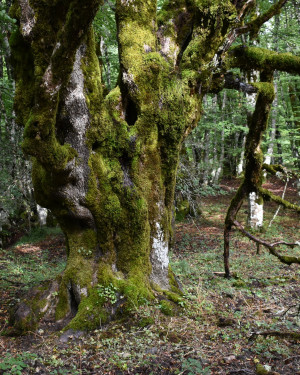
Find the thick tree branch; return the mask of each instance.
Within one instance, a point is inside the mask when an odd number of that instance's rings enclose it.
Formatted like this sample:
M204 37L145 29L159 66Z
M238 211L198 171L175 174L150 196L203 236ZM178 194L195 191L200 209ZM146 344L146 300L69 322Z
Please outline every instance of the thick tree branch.
M274 88L272 84L272 74L264 73L260 75L263 81L252 85L257 88L258 92L255 109L249 123L249 131L246 138L245 149L245 160L246 158L244 179L236 194L232 200L225 219L224 238L224 261L225 275L228 279L230 277L229 258L229 254L230 232L233 225L235 225L236 217L246 196L253 192L257 193L262 183L262 173L263 155L260 146L263 134L267 127L269 112L270 114L271 104L274 98Z
M157 35L160 46L160 52L164 57L173 61L174 66L179 64L181 60L184 51L187 47L190 41L195 21L195 17L194 14L195 10L192 4L189 3L185 0L172 1L174 0L165 3L158 14L158 30Z
M282 8L287 2L287 0L281 0L277 2L277 3L270 7L268 11L259 16L255 19L244 26L238 29L237 32L239 34L243 34L249 32L251 37L256 37L260 29L264 23L265 23L275 15L280 13L280 12Z
M283 71L294 74L300 74L300 57L293 55L289 53L279 53L262 48L253 47L238 46L230 50L230 67L236 67L241 68L244 70L266 70L271 71L278 70Z
M241 21L242 21L249 11L249 10L255 6L255 0L247 0L246 2L242 1L235 1L234 4L236 6L238 13L236 20L237 21L239 26L241 25ZM224 44L221 50L221 54L224 55L229 49L240 34L239 31L240 27L234 27L228 35Z
M100 5L102 4L103 0L91 0L83 2L79 0L77 1L72 1L68 10L66 17L65 24L61 32L58 34L57 43L53 51L53 54L51 59L51 63L53 67L53 75L57 80L62 81L68 77L72 70L76 50L79 46L86 35ZM63 68L61 62L66 61ZM66 63L70 61L73 63Z

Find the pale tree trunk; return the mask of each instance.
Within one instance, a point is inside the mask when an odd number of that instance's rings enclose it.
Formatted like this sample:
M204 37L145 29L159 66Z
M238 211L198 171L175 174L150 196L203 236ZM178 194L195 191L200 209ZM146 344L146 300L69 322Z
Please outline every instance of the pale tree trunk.
M241 175L244 169L244 161L245 149L246 135L243 136L242 145L242 149L238 164L237 165L236 171L236 175L239 176Z
M105 72L105 76L107 83L107 87L110 91L112 85L111 84L111 64L108 55L108 49L106 44L105 43L103 38L101 38L100 43L100 49L103 60L104 58L105 64L103 64L103 65Z
M227 95L225 90L223 93L223 99L220 106L221 114L222 127L221 131L216 127L214 133L214 137L213 160L213 164L212 177L211 181L215 186L219 181L222 175L223 170L224 156L224 127L225 115L226 101ZM214 103L215 107L215 111L217 111L217 106L218 98L216 95ZM218 149L220 149L219 156L218 153Z
M225 90L223 93L223 98L221 108L221 114L222 112L221 118L222 122L221 137L220 141L221 141L219 161L218 162L218 167L216 172L215 179L214 183L217 184L222 176L223 172L224 159L225 151L225 143L224 145L225 139L224 124L225 118L225 114L227 99L227 95Z
M211 141L210 132L209 130L205 130L204 141L204 146L203 169L202 185L207 186L209 182L209 173L210 171L209 164L210 145Z
M41 226L45 226L47 222L48 210L46 208L42 207L41 206L37 204L37 213L40 227Z
M248 215L248 225L253 229L257 229L262 227L263 225L263 213L264 215L263 206L263 200L260 196L260 195L255 192L250 192L248 199L249 214Z

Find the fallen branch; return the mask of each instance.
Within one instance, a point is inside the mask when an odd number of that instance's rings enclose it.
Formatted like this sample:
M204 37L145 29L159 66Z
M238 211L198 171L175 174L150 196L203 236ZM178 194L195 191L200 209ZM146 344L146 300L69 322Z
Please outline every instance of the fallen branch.
M284 316L288 313L289 309L290 310L295 307L298 307L298 313L297 315L299 315L300 309L300 303L299 306L296 304L297 305L293 305L286 309L286 311L281 315Z
M276 246L283 245L293 248L296 246L300 246L300 241L297 241L293 243L288 242L284 241L278 241L274 243L270 243L257 237L253 235L247 231L245 229L239 222L235 220L233 223L236 227L239 230L247 237L253 241L258 244L260 244L266 247L272 255L276 256L281 262L289 265L292 264L300 264L300 257L286 256L280 255L275 249Z

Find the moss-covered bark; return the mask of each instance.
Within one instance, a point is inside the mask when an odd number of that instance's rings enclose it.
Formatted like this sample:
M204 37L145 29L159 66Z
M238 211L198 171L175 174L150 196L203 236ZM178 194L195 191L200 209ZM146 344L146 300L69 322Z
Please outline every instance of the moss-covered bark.
M266 68L270 70L276 70L274 69L285 71L294 74L299 74L300 70L300 57L294 55L290 53L280 53L272 51L262 48L254 47L238 46L233 48L230 52L231 57L230 64L233 67L239 67L245 70L249 70L253 69L258 70L265 70Z
M23 150L33 157L33 180L37 202L54 213L66 236L68 261L65 273L43 294L36 294L53 302L42 307L27 300L24 308L17 313L16 325L22 331L49 311L56 320L73 328L95 328L116 316L123 315L144 301L153 299L158 293L168 301L161 304L167 314L171 313L171 303L180 301L180 292L169 264L168 254L176 173L181 144L184 138L197 124L201 114L201 101L205 94L222 86L223 77L220 59L228 35L240 24L248 9L240 5L245 2L193 0L169 0L157 16L155 0L116 0L116 6L120 67L119 85L107 94L102 82L91 23L101 0L77 0L59 1L14 0L11 13L18 21L18 29L11 37L16 83L15 106L19 123L25 127ZM267 101L272 94L271 89L266 82L255 87ZM58 285L56 298L49 298L54 285ZM259 177L253 175L250 180L253 186ZM256 159L248 162L256 164Z

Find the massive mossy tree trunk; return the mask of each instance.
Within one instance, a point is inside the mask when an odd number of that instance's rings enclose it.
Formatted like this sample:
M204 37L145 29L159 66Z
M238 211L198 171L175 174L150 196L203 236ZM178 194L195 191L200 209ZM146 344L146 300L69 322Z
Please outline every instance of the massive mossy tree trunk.
M17 314L17 326L24 330L50 311L60 321L72 317L69 327L96 327L108 320L115 314L121 314L145 300L153 299L157 292L164 298L178 301L179 290L169 265L168 257L175 181L180 148L184 137L197 125L201 112L201 100L207 92L218 91L224 83L222 58L237 35L234 29L238 27L252 4L248 1L193 1L168 1L157 16L156 1L134 0L117 0L116 5L120 67L120 73L117 87L107 93L101 81L101 76L91 24L102 0L54 0L50 1L28 0L14 0L12 15L18 19L19 28L11 39L17 87L15 103L19 123L25 126L23 150L33 157L33 179L37 202L54 213L66 237L68 258L65 272L49 289L36 292L33 299L24 303Z

